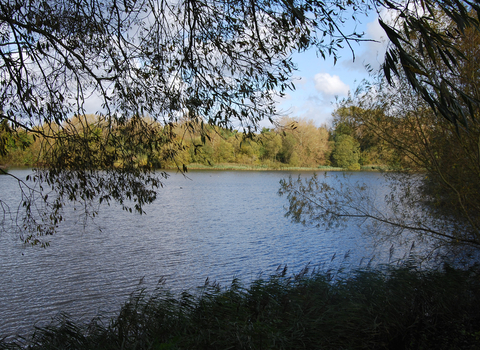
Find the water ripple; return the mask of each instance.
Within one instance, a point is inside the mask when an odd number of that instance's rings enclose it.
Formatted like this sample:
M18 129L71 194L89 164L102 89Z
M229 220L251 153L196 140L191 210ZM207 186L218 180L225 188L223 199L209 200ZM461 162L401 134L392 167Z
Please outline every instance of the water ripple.
M293 224L283 216L286 200L277 196L280 180L290 174L277 172L194 172L189 174L190 180L178 174L169 178L154 204L146 208L147 214L141 216L126 213L116 206L102 207L96 222L83 229L78 214L69 213L47 249L24 247L17 238L4 233L0 238L0 336L31 332L34 324L41 325L47 323L59 312L67 312L78 318L87 320L99 314L112 315L139 285L153 289L162 277L166 278L168 288L176 291L201 285L207 277L227 285L236 276L247 282L261 273L269 275L282 263L297 271L309 263L321 265L329 263L334 253L341 257L348 251L355 250L352 260L354 264L372 252L372 241L353 230L341 231L337 230L327 231L316 228L308 228ZM0 185L4 198L15 198L16 183L6 176L1 176ZM27 171L17 171L14 175L26 177ZM374 177L378 178L378 174L370 173L363 176Z

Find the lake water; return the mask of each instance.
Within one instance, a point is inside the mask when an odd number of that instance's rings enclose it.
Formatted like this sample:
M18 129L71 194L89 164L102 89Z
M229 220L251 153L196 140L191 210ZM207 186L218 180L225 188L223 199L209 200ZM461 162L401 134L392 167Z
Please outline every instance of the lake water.
M280 179L293 175L311 176L313 173L283 172L198 171L188 173L188 178L176 173L166 180L155 203L145 208L146 215L129 214L115 206L103 206L95 222L84 227L82 217L77 213L66 213L66 220L50 240L50 248L23 246L17 235L3 228L0 238L0 336L31 333L34 325L44 325L60 312L70 313L76 320L88 320L97 315L112 315L140 285L152 290L161 278L165 278L167 287L174 291L178 291L202 285L207 277L227 286L234 276L247 283L261 274L265 276L272 275L280 264L288 265L290 273L297 272L307 265L337 268L342 264L356 266L375 254L379 263L388 256L388 247L376 247L372 238L359 233L356 227L328 230L291 223L284 215L287 198L277 196ZM1 199L18 204L18 185L10 176L0 176ZM366 183L382 192L383 179L379 173L353 173L353 179ZM29 173L26 169L11 172L22 179Z

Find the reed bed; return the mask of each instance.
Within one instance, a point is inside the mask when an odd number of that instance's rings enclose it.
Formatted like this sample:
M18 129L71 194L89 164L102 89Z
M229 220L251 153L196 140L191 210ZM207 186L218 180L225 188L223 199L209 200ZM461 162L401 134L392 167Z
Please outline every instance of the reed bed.
M135 292L116 317L106 324L96 318L87 324L77 324L64 314L48 327L38 329L30 338L0 343L2 349L148 349L480 349L480 273L478 267L459 270L446 265L436 270L420 270L413 266L392 267L358 270L348 274L304 270L297 274L289 275L285 267L269 278L260 278L244 286L237 278L225 289L216 284L208 282L197 290L174 295L161 287L149 294L143 289Z

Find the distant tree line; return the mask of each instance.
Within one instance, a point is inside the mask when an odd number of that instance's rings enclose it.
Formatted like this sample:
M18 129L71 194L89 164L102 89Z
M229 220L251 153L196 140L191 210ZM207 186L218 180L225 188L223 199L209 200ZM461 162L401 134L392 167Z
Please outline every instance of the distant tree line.
M394 152L382 140L354 123L347 108L341 106L333 113L333 127L322 126L317 127L312 120L284 117L279 120L276 127L263 129L258 133L247 134L234 129L229 129L185 120L175 124L162 125L146 118L135 120L111 130L103 126L106 122L96 115L77 116L68 120L62 128L84 140L81 148L70 138L50 140L48 135L55 127L51 125L41 127L43 136L23 130L16 133L8 132L9 122L3 121L0 131L0 141L3 152L0 158L0 164L12 166L35 166L52 163L47 157L55 157L68 167L68 163L91 162L99 162L92 157L104 157L102 161L115 167L123 167L127 159L140 167L145 166L160 169L188 166L192 164L200 164L208 166L230 163L272 168L287 167L301 167L316 168L320 166L330 166L353 170L360 170L362 166L379 166L394 163ZM130 129L142 128L142 132L132 133L140 137L146 130L157 135L149 140L156 141L143 143L137 139L134 143L138 146L132 149L128 147L115 147L119 143L132 143ZM119 149L129 149L129 152L119 152ZM169 142L162 142L162 138L168 138ZM130 137L122 139L122 133Z

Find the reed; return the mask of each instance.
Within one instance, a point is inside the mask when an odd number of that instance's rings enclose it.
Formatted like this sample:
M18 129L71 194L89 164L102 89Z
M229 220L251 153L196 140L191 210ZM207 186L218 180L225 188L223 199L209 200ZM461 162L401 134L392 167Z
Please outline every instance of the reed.
M390 267L374 270L360 270L347 274L304 270L298 274L288 275L286 268L280 269L273 276L244 285L236 278L227 289L208 282L196 291L173 295L161 287L151 294L141 290L134 293L115 318L107 325L96 319L81 326L62 314L54 325L37 330L28 340L0 344L1 349L16 349L26 346L30 349L476 349L480 348L480 278L478 268L455 269L447 265L437 270L420 270L412 266Z

